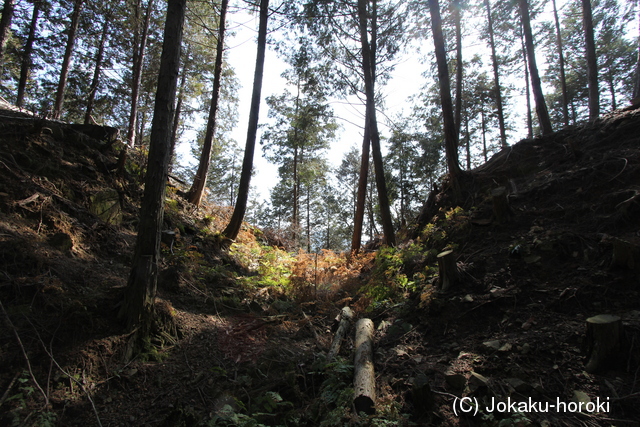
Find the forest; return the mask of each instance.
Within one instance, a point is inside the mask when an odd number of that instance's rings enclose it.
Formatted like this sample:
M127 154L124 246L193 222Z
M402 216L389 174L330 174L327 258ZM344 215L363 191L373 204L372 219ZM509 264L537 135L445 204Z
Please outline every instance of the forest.
M0 308L5 329L0 335L0 362L9 369L0 375L0 423L8 425L145 425L225 426L298 425L636 425L638 417L640 233L637 220L640 209L640 12L636 1L422 0L392 1L364 0L308 1L148 0L96 3L81 0L4 0L0 25ZM397 110L387 89L407 66L420 68L421 80L402 82L412 93ZM257 192L257 155L277 167L270 195ZM250 29L253 57L234 63L235 34ZM286 67L277 84L264 78L272 54ZM562 401L576 410L539 411L545 403ZM254 80L240 81L233 66L250 67ZM496 412L490 403L521 402ZM240 99L241 87L251 88L251 98Z

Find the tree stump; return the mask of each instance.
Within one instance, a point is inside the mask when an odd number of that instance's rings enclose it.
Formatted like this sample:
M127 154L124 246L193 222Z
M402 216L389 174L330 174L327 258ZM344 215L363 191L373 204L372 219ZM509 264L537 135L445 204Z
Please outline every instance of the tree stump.
M590 373L601 371L615 364L621 351L622 333L622 322L619 316L605 314L601 314L587 319L587 329L586 334L587 354L589 359L584 369Z
M340 351L341 344L348 330L353 318L353 311L347 306L341 310L340 317L340 322L329 351L327 357L327 362L331 362L334 358Z
M614 267L618 266L619 267L628 268L635 271L640 272L640 247L630 242L615 237L611 239L613 244L613 256L611 266Z
M493 204L493 213L495 218L498 223L505 223L509 221L512 215L507 196L508 194L506 187L499 187L491 191L491 195Z
M442 292L446 292L459 280L459 275L454 254L452 250L448 250L437 255L439 270L439 287Z
M356 324L356 330L354 370L354 398L353 402L357 413L363 412L369 415L375 414L375 375L373 361L373 345L374 327L371 319L360 319Z

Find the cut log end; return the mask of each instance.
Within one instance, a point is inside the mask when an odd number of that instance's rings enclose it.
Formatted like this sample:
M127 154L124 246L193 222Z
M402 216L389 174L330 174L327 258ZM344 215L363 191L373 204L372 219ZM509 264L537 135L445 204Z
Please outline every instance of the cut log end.
M609 368L613 368L619 359L621 349L622 337L622 322L619 316L603 314L586 319L587 328L586 335L588 361L584 369L590 373L600 372Z

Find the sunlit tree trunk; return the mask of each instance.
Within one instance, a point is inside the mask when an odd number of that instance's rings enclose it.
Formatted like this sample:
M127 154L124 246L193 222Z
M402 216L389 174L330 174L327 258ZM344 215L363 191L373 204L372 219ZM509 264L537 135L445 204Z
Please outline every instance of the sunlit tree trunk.
M144 195L140 211L140 219L132 266L119 316L124 320L128 331L136 331L136 341L140 342L151 334L154 315L154 305L157 287L158 264L160 257L160 235L163 219L168 169L170 158L170 139L180 60L180 53L186 4L186 0L168 0L167 15L164 32L163 45L151 131L147 173L145 179Z
M597 60L595 44L591 4L590 0L582 0L583 22L583 27L585 39L587 70L589 101L589 114L591 121L599 116L599 94L598 79Z
M246 210L250 186L258 124L260 103L266 47L267 25L269 9L268 8L269 0L261 0L260 5L260 13L257 54L249 119L244 157L238 192L237 200L231 220L225 229L223 233L229 239L234 240L239 233Z
M531 86L536 107L536 111L542 135L546 135L552 133L552 126L542 90L541 82L535 58L535 54L533 38L530 22L528 3L527 0L519 0L519 4L522 24L525 39L525 43L528 59L529 71L531 82Z
M106 41L108 34L110 18L107 13L104 18L104 21L97 53L96 56L96 64L94 69L94 73L90 89L89 98L88 98L84 121L85 124L90 124L92 120L91 116L97 90L99 84Z
M361 157L360 171L359 175L356 200L354 220L354 227L351 245L351 251L356 252L360 250L362 239L362 233L364 221L366 199L367 195L367 184L369 167L370 149L370 135L368 123L368 116L366 116Z
M80 15L84 2L84 0L75 0L74 7L72 14L67 42L61 68L59 81L56 93L56 97L52 115L54 119L59 119L62 112L64 98L64 94L66 87L71 59L75 43L77 30L79 25Z
M228 0L222 0L219 21L217 46L216 47L216 53L214 77L212 97L204 142L199 164L193 183L187 195L188 202L199 206L206 183L211 156L213 141L215 135L217 115L219 108L219 103L224 46L225 26Z
M369 42L367 31L367 22L368 18L367 9L367 0L358 0L358 14L359 20L360 40L362 48L362 66L365 84L366 102L366 109L368 117L368 125L370 132L372 155L375 171L376 183L385 244L391 246L395 246L395 234L391 217L390 206L385 179L383 162L380 144L380 136L377 123L375 104L375 91L374 87L375 77L375 67L376 7L376 0L373 0L372 25L373 29L372 43Z
M440 14L440 8L438 0L429 0L429 7L432 20L432 28L438 72L441 102L443 114L445 141L445 149L448 171L452 181L456 181L461 172L457 151L458 141L454 117L453 107L451 97L449 74Z
M41 5L40 1L35 1L34 3L31 22L27 39L24 49L22 59L20 77L17 93L16 106L22 107L27 83L31 69L32 63L33 46L35 38Z

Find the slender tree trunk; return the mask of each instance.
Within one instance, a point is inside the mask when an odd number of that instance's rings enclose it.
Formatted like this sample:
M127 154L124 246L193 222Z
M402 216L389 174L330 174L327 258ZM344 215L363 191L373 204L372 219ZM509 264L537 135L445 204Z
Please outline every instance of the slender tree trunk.
M445 149L448 171L454 183L461 173L457 151L458 141L455 125L453 109L451 98L449 75L440 13L440 8L438 0L429 0L429 7L432 20L432 27L438 72L441 102L443 114L445 141Z
M530 87L529 70L527 57L527 53L524 38L524 34L521 33L520 37L522 45L522 50L524 67L525 88L526 110L526 119L528 135L529 139L533 138L533 124L531 98Z
M53 112L53 119L60 119L64 100L64 94L66 87L71 59L73 51L82 8L85 0L76 0L72 14L67 42L63 59L54 107Z
M454 0L452 5L453 7L453 16L455 28L456 46L456 92L455 117L458 139L460 138L462 109L462 95L463 73L462 41L461 20L461 7L460 0Z
M638 49L635 71L635 75L634 88L632 96L634 100L640 96L640 10L637 17L638 23L638 44L637 51Z
M612 77L608 79L607 78L611 97L612 107L612 111L617 109L617 104L615 90L615 84L613 79Z
M466 156L467 170L471 170L471 154L470 145L469 124L468 116L469 115L465 114L465 138Z
M160 235L163 217L170 152L170 139L180 61L180 52L186 4L186 0L168 0L167 15L164 32L164 38L151 132L148 167L146 176L143 200L140 211L140 219L132 266L120 315L125 321L128 332L137 330L136 341L140 342L149 336L152 330L157 282L158 263L160 256Z
M259 24L257 56L254 77L253 89L244 158L236 205L230 222L225 229L223 234L233 241L239 233L246 210L250 186L258 124L260 103L266 45L267 27L269 10L268 6L269 0L261 0L260 5L260 19Z
M486 124L484 108L482 108L481 113L482 138L483 146L483 155L485 163L488 161L487 143L486 138Z
M358 252L361 246L367 191L367 184L369 168L370 148L370 128L368 124L368 113L366 113L361 159L359 178L358 182L354 220L354 228L352 237L351 250L353 252Z
M367 0L358 0L358 10L360 33L360 38L362 49L362 65L365 83L366 101L366 108L369 121L368 123L370 131L372 154L375 171L376 183L378 194L381 217L385 243L390 246L395 246L395 234L391 217L390 206L385 179L383 161L381 153L380 138L377 123L375 105L375 91L374 87L375 77L375 52L372 48L369 42L367 32ZM376 28L375 19L375 4L376 0L374 0L373 13L373 28ZM375 38L372 38L373 48L375 50Z
M228 4L228 0L222 0L221 5L221 9L219 18L218 37L216 49L215 70L214 75L213 90L206 132L199 164L192 186L188 193L187 197L189 202L199 206L206 183L211 156L212 146L216 128L217 113L219 109L219 102L223 60L226 17Z
M499 67L495 44L495 38L493 26L493 19L489 0L484 0L485 5L488 17L488 28L491 53L494 82L494 87L496 103L500 134L500 139L502 147L507 147L506 128L503 109L502 92L499 77Z
M101 71L104 53L104 49L108 35L110 16L105 15L99 46L96 56L96 63L93 77L90 89L84 121L85 124L90 124L92 119L91 115L93 108L98 85L99 85Z
M132 87L130 115L126 141L129 147L133 148L135 144L136 138L137 121L138 109L139 93L143 68L151 16L154 0L148 0L146 14L144 18L141 35L139 37L139 44L134 43L134 49L132 69ZM140 1L136 6L136 16L141 6ZM134 39L138 39L138 30L136 30L136 35Z
M20 78L18 85L16 104L17 107L22 107L27 84L32 64L32 55L38 20L41 7L40 1L35 1L34 3L31 22L27 39L24 49L22 58Z
M0 19L0 67L4 66L4 52L7 42L9 35L14 9L15 4L15 0L5 0L1 18Z
M594 34L591 3L590 0L582 0L583 22L583 27L585 38L587 69L588 88L589 98L589 115L591 120L596 119L599 115L599 99L598 76L596 50L594 38Z
M552 0L556 32L556 37L558 48L559 59L560 77L562 96L562 105L563 117L565 126L569 126L569 117L568 104L569 104L565 70L563 44L556 4L556 0Z
M183 57L184 57L177 98L174 116L172 126L170 150L171 159L173 160L173 156L178 137L178 131L180 126L180 122L185 89L186 85L186 77L188 72L189 58L190 52L188 48L187 51ZM170 170L171 172L171 165Z
M525 43L528 59L532 90L536 106L536 111L540 126L541 132L544 136L553 132L552 126L542 90L541 81L536 63L533 37L530 23L528 3L527 0L519 0L521 18L525 39Z

